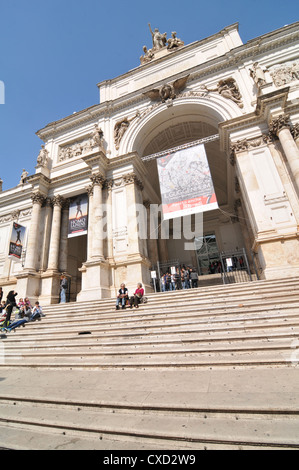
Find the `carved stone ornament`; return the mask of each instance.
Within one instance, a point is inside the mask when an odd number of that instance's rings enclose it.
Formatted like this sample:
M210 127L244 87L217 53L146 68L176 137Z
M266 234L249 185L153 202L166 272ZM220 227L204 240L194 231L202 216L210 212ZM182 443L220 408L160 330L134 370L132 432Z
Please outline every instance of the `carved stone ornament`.
M298 139L299 135L299 123L297 123L292 127L291 131L292 135L295 140Z
M260 137L248 140L249 139L243 139L233 143L231 143L230 150L230 162L232 166L235 164L235 159L236 153L241 152L247 151L251 149L261 147L259 146L267 145L273 142L273 137L270 133L269 135L264 134L260 136Z
M163 49L167 51L173 51L183 46L184 46L184 42L176 36L176 32L171 32L171 36L167 41L167 33L160 33L159 29L157 28L153 31L151 27L150 23L148 24L152 38L152 48L147 50L147 46L143 46L144 55L140 57L140 61L141 65L145 64L151 61L155 58L155 53Z
M175 99L186 87L187 82L190 75L187 75L170 83L162 85L160 88L153 89L147 92L143 93L144 95L148 97L153 101L162 101L164 104L166 101Z
M252 69L248 69L250 70L250 75L253 79L258 88L266 84L265 71L267 70L262 69L262 67L257 63L259 62L254 62L256 63L253 63Z
M42 144L41 149L37 158L37 164L42 167L47 167L49 159L49 153L47 149L46 150L44 144L43 146Z
M130 120L126 117L123 119L117 122L114 127L114 138L115 146L116 150L118 150L122 139L131 122L137 117L141 116L138 110L137 113Z
M105 178L102 174L98 173L100 174L92 175L91 174L90 178L92 182L92 186L99 185L100 185L102 188L105 182Z
M242 96L241 95L238 87L235 81L232 77L229 78L224 80L220 80L217 85L217 88L213 89L209 89L205 87L207 91L212 92L217 92L222 96L227 99L229 99L235 102L241 108L243 108Z
M271 135L277 136L277 135L282 129L286 128L290 129L290 122L289 120L290 116L286 114L282 114L284 115L281 115L277 118L272 120L269 126L269 130Z
M52 205L55 206L59 206L61 208L64 206L65 202L65 198L61 197L63 196L57 195L52 198Z
M41 206L45 203L46 199L46 197L39 192L31 194L31 197L33 204L39 204Z
M95 147L100 147L104 152L104 137L102 129L95 125L93 132L89 136L82 139L60 147L58 154L58 161L61 162L71 158L77 157L93 152Z
M299 59L287 62L283 64L279 64L269 68L270 74L273 80L274 85L277 87L284 86L289 83L295 80L299 80Z
M128 184L135 183L142 191L144 187L142 181L138 179L137 175L133 173L130 173L122 176L124 184Z

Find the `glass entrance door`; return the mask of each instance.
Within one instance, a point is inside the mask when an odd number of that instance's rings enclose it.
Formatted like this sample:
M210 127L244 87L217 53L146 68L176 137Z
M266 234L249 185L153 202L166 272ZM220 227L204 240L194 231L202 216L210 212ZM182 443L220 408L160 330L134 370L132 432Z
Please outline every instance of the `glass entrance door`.
M216 236L213 234L209 234L202 237L195 237L195 245L197 256L198 261L199 273L202 275L206 274L210 274L214 272L218 272L217 268L220 258L216 240Z

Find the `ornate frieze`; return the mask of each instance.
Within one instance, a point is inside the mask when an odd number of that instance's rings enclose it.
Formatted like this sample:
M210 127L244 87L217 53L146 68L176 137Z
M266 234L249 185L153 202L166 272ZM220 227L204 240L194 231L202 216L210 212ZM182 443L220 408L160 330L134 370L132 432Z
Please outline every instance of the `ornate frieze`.
M273 137L270 133L269 135L264 134L260 136L261 137L250 139L243 139L236 142L231 143L230 148L230 162L233 166L235 163L235 157L236 153L246 151L266 145L273 142Z
M283 86L295 80L299 80L299 59L287 62L283 64L274 65L268 69L273 80L274 85L277 87Z
M104 137L102 129L95 125L93 132L89 136L63 146L60 146L58 154L58 161L61 162L72 158L77 157L93 152L96 147L100 147L104 152Z
M9 222L19 220L26 217L30 216L32 212L32 208L27 208L29 209L19 210L15 210L10 213L4 215L0 217L0 224L4 224Z

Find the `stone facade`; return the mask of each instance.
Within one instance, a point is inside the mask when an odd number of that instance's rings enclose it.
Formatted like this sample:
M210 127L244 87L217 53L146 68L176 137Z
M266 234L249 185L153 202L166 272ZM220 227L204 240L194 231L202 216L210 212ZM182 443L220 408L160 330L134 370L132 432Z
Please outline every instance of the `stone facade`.
M0 285L7 289L12 288L45 304L58 302L60 274L66 272L72 279L72 300L86 300L112 297L122 281L132 290L140 280L150 290L150 269L157 261L178 258L183 262L194 264L194 252L185 253L181 240L163 240L160 226L158 238L151 237L147 226L147 237L139 237L141 217L135 209L143 204L145 211L142 217L149 219L149 204L161 204L155 159L147 160L146 156L219 134L219 140L207 141L206 149L220 210L204 214L203 233L216 233L220 251L245 247L248 253L253 252L261 267L261 276L268 279L299 275L299 147L298 128L299 122L298 27L296 23L242 44L236 23L206 39L187 45L173 33L170 39L151 29L153 46L149 51L145 45L138 67L116 78L99 83L100 103L46 126L36 133L43 142L34 175L23 177L17 187L0 193ZM88 236L71 239L67 238L68 202L74 196L87 193L89 200ZM22 258L18 263L7 257L12 222L27 226L27 238Z

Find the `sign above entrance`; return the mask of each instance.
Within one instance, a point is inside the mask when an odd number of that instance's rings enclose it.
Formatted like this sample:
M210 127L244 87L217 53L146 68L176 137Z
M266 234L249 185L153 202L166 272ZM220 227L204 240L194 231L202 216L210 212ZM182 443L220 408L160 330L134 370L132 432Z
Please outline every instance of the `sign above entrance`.
M88 226L88 194L82 194L71 199L70 203L69 212L69 219L68 238L79 236L87 234Z
M217 209L218 205L208 162L204 145L200 144L189 148L165 155L157 160L159 178L162 201L162 210L164 219L169 219L212 210Z

